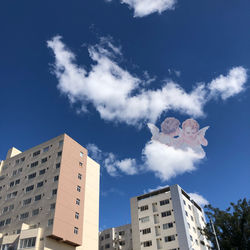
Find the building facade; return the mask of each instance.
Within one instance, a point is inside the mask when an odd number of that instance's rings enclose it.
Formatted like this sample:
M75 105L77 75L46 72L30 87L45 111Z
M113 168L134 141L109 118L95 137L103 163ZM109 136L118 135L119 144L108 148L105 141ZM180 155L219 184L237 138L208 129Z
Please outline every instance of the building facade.
M98 250L99 202L99 186L100 166L87 155L87 150L67 135L64 134L23 152L13 148L9 150L6 159L0 163L0 240L1 250L23 249L40 250L44 249L49 250L69 250L73 249L86 250Z
M99 234L99 250L107 250L105 249L112 250L132 250L132 235L131 224L128 224L123 226L107 229L103 231Z
M151 192L143 195L131 198L131 217L133 250L140 250L144 249L151 250L156 250L160 249L169 250L205 250L210 249L210 245L204 236L200 234L199 228L205 227L205 220L204 213L201 207L193 201L187 193L178 185L174 185L169 187Z

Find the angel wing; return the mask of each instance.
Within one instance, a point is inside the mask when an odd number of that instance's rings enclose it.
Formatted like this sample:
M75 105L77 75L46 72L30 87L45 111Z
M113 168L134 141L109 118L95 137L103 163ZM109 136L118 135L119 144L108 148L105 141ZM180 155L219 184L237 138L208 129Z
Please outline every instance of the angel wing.
M200 135L204 137L205 137L205 134L207 130L209 127L210 126L207 126L203 128L198 131L198 135Z
M152 123L148 123L147 125L149 128L153 136L155 136L159 134L159 128L158 128L153 124Z

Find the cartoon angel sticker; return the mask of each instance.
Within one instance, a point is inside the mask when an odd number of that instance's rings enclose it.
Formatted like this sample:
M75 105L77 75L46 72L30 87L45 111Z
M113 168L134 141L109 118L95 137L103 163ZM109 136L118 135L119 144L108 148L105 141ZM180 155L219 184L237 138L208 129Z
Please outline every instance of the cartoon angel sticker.
M181 149L185 149L188 147L192 148L195 152L204 157L205 153L202 147L203 146L207 146L208 144L207 140L205 138L205 134L209 126L203 128L199 130L200 126L199 126L198 122L193 119L188 119L182 123L182 131L180 137L179 145Z
M149 127L152 134L152 140L156 140L160 142L169 146L173 146L176 147L178 143L178 138L180 135L181 134L180 123L177 119L172 117L168 117L162 122L161 127L161 133L159 130L154 124L148 123L148 127Z
M209 144L205 138L205 134L209 126L203 128L199 130L200 127L197 121L193 119L188 119L182 123L182 128L179 127L181 123L177 119L172 117L168 117L162 122L161 127L161 131L153 124L149 123L148 126L152 134L152 139L160 142L168 146L171 146L177 149L188 150L186 149L190 148L202 158L206 156L202 146L206 146Z

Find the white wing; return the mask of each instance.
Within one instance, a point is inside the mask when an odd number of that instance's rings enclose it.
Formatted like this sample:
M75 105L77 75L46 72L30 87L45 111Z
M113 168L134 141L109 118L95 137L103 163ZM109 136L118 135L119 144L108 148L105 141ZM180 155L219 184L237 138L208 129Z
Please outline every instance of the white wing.
M198 134L203 136L204 138L205 136L205 134L207 130L209 127L210 126L207 126L199 130Z
M154 124L150 123L147 124L147 125L149 128L153 136L155 136L159 134L159 130Z

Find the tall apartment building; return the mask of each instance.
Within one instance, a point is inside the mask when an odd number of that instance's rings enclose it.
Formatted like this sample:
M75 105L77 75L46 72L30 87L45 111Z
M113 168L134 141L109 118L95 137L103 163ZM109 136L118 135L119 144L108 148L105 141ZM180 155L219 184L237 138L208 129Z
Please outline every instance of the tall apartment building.
M13 250L20 249L40 250L44 249L49 250L98 250L99 202L99 180L100 166L87 155L87 150L67 135L64 134L57 137L23 152L13 148L9 150L6 159L0 163L0 242L1 250Z
M105 249L112 250L132 250L132 235L131 224L128 224L123 226L107 229L103 231L99 234L99 250L107 250Z
M167 250L201 250L210 249L210 245L204 236L200 234L199 228L203 228L205 225L205 219L203 211L201 207L191 199L189 195L178 185L174 185L169 187L152 192L139 196L131 198L131 214L132 228L133 250L156 250L160 249Z

